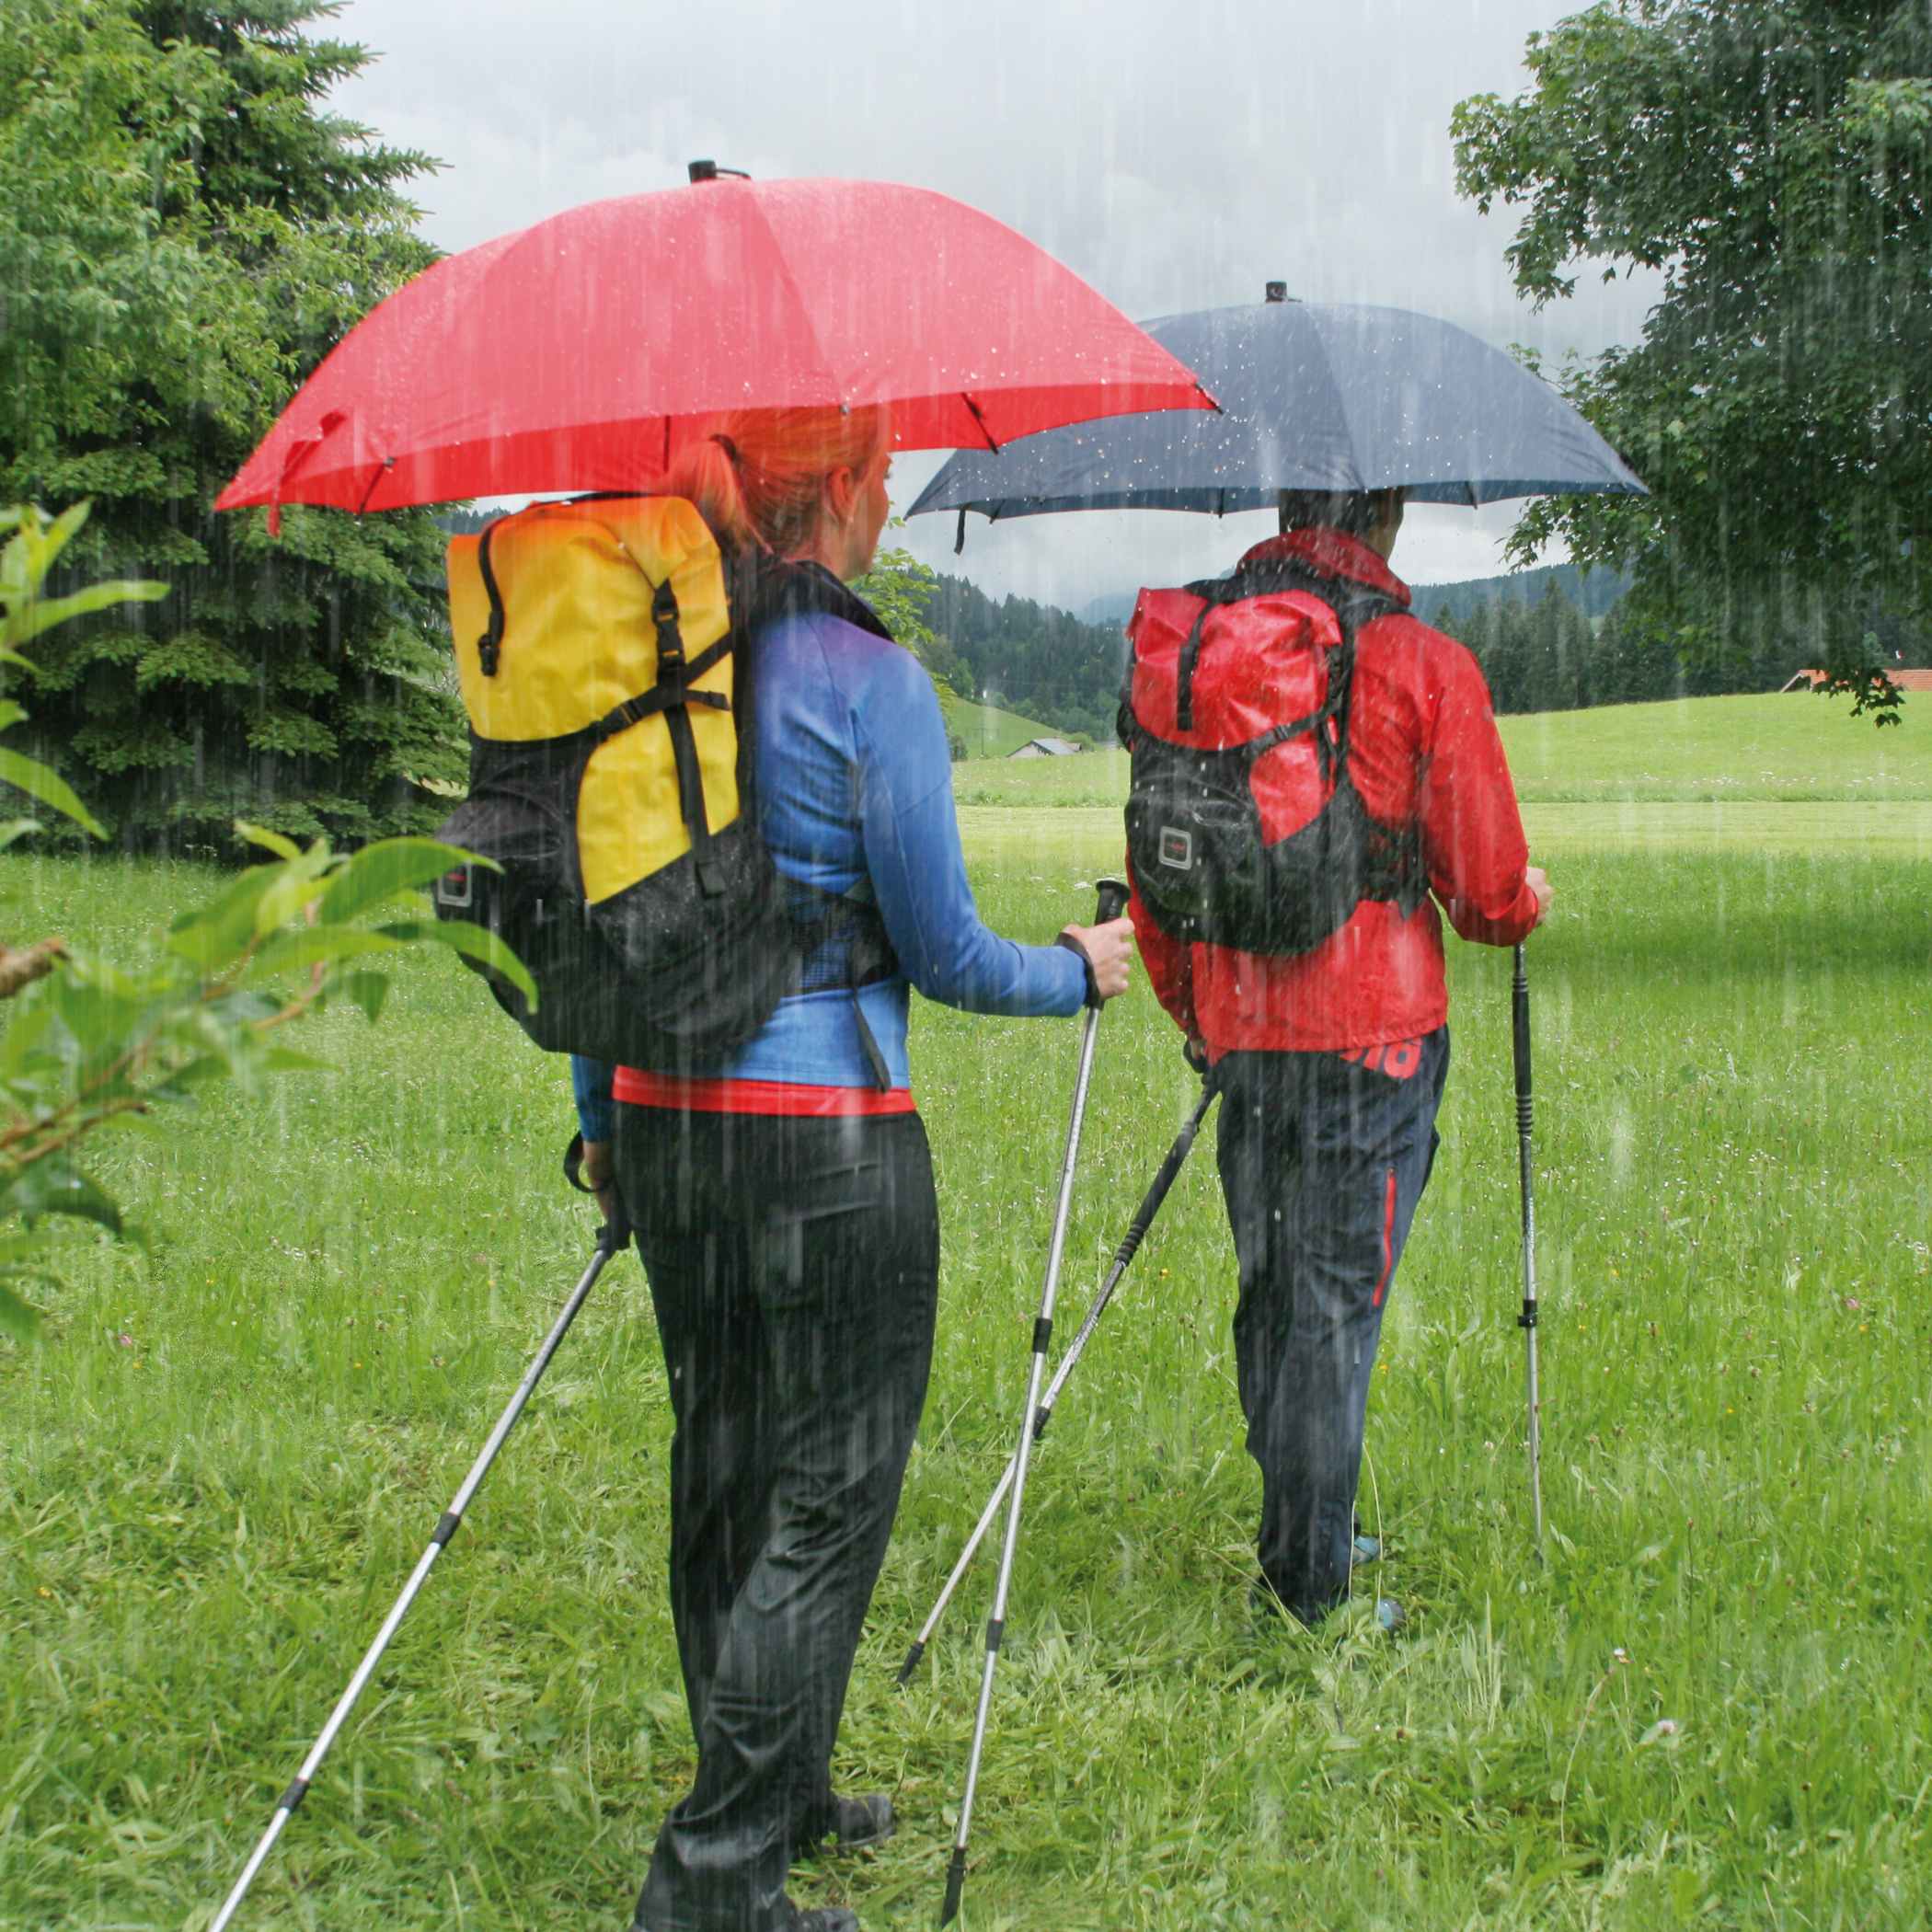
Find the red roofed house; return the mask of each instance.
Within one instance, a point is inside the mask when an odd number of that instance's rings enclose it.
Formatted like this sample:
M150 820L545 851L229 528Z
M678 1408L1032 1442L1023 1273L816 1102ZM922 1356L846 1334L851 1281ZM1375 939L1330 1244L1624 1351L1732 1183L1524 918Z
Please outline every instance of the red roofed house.
M1932 692L1932 669L1915 669L1894 668L1886 673L1889 681L1898 689L1907 692ZM1813 667L1799 671L1785 685L1779 687L1781 692L1811 689L1825 682L1825 673Z

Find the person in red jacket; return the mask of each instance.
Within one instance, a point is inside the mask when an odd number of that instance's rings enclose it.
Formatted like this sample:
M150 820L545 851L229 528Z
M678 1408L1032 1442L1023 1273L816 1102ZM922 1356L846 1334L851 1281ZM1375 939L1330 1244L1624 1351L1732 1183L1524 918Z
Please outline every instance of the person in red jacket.
M1367 1395L1388 1291L1432 1164L1450 1047L1441 907L1463 940L1512 947L1547 914L1552 893L1543 870L1531 867L1514 793L1480 668L1466 647L1408 615L1409 590L1386 566L1402 518L1402 491L1335 496L1283 491L1281 535L1249 550L1243 565L1282 559L1381 592L1402 608L1365 623L1357 634L1348 768L1373 819L1417 833L1432 891L1407 918L1394 901L1364 900L1338 931L1307 954L1271 958L1171 938L1156 925L1136 890L1130 909L1152 986L1223 1094L1217 1158L1240 1271L1234 1331L1248 1449L1263 1476L1257 1604L1314 1624L1347 1597ZM1381 1619L1392 1628L1401 1612L1386 1602Z

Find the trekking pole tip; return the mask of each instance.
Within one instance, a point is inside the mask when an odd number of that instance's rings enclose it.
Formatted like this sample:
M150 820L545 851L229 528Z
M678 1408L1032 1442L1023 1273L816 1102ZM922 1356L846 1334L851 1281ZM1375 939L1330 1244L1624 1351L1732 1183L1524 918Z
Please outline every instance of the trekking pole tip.
M907 1654L897 1674L897 1685L903 1688L911 1680L925 1654L926 1645L924 1639L915 1639L909 1648Z

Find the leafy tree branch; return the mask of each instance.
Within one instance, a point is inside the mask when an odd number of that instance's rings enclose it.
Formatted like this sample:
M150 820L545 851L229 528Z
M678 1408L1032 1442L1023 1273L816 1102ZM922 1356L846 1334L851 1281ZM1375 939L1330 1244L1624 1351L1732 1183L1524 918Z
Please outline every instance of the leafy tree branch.
M1639 343L1569 369L1565 388L1652 488L1651 499L1556 498L1535 504L1516 533L1519 559L1560 537L1577 559L1631 570L1630 616L1692 664L1794 646L1882 721L1896 718L1899 693L1883 679L1886 639L1902 631L1922 650L1932 539L1932 17L1917 0L1604 0L1528 43L1531 87L1512 102L1486 95L1461 103L1454 121L1459 188L1479 206L1522 210L1509 259L1519 292L1539 306L1570 294L1581 266L1656 271L1663 285Z

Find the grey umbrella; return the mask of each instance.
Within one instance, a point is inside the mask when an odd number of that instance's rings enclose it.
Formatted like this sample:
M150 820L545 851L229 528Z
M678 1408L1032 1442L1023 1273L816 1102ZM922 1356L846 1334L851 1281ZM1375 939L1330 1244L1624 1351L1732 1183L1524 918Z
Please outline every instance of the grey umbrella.
M1513 358L1450 323L1403 309L1286 301L1271 283L1267 303L1173 316L1143 325L1220 400L1221 411L1122 416L1027 436L996 450L961 450L949 459L907 513L953 510L979 512L993 519L1085 509L1152 508L1222 513L1273 507L1280 489L1369 490L1405 485L1414 500L1474 504L1526 495L1577 492L1644 493L1644 486L1574 407Z

